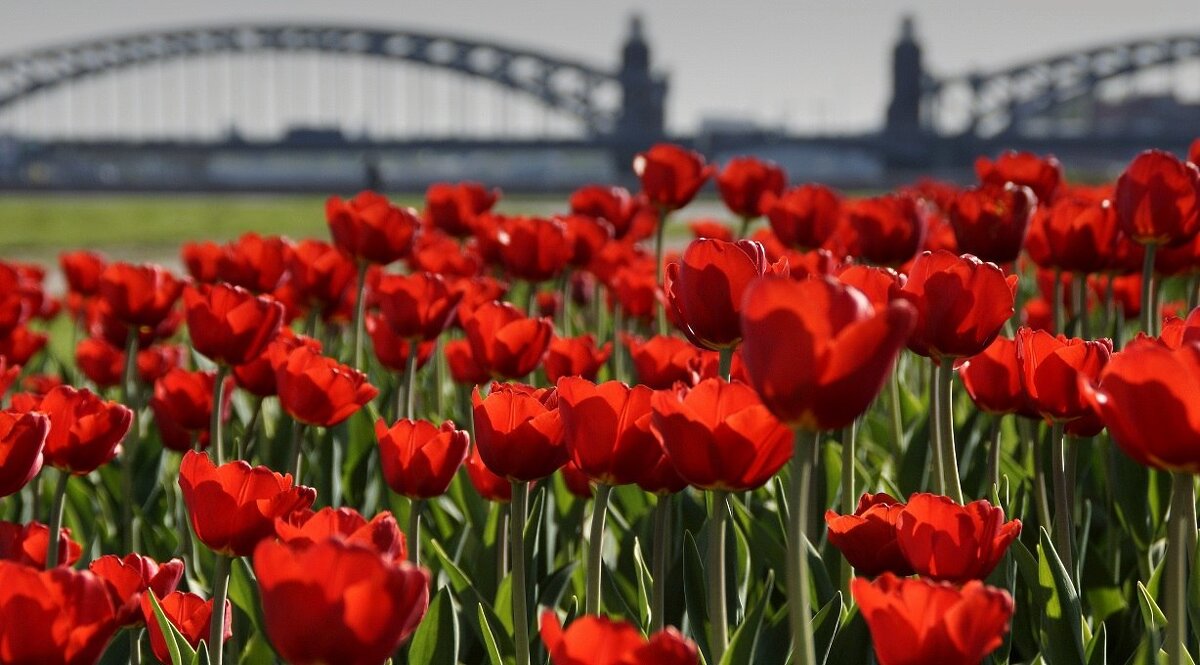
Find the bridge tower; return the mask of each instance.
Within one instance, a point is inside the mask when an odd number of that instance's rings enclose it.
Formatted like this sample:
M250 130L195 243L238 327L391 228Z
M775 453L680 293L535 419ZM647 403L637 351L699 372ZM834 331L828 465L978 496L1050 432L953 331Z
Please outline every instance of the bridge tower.
M650 47L645 38L641 16L635 15L630 18L628 35L621 51L621 65L617 77L621 87L621 107L613 136L617 171L621 173L628 171L633 155L655 142L660 141L665 137L665 101L667 86L666 78L652 72Z
M924 77L922 61L922 49L915 36L913 16L904 16L901 23L900 36L892 51L892 95L887 111L884 129L884 140L888 147L888 162L898 166L921 161L925 151L928 137L922 124L922 84Z

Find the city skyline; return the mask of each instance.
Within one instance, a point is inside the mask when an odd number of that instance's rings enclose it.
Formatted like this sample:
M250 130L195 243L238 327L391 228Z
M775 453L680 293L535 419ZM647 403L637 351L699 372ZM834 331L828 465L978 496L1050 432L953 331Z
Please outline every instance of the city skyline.
M349 0L334 7L310 0L253 2L218 0L201 4L139 0L109 0L85 5L72 2L7 5L0 13L0 56L34 48L151 29L255 21L328 22L418 28L521 45L603 66L615 67L630 15L641 14L652 47L655 67L670 76L668 126L671 132L694 132L705 119L747 119L796 131L863 131L880 127L890 88L889 58L903 15L913 15L928 70L936 75L962 74L975 68L984 71L1062 51L1136 37L1200 31L1194 4L1164 0L1141 3L1134 12L1127 3L1068 0L1034 8L1032 3L998 3L915 0L905 3L863 2L857 4L760 0L694 10L694 4L675 0L652 3L621 1L602 5L541 0L485 4L456 0L430 5ZM1176 86L1184 95L1200 97L1200 66L1185 66L1182 84Z

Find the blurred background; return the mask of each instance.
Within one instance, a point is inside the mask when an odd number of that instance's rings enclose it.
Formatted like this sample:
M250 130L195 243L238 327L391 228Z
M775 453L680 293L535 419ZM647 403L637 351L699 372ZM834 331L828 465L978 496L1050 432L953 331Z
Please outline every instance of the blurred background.
M1011 148L1057 154L1074 179L1111 178L1140 149L1157 146L1181 152L1200 131L1200 18L1196 1L1057 0L1052 3L957 0L859 1L746 0L732 4L678 0L590 2L532 0L423 2L347 0L209 0L203 3L154 0L51 1L4 4L0 11L0 211L0 254L16 256L58 243L148 247L202 234L219 239L246 230L299 233L322 227L321 196L371 187L417 201L428 183L446 180L475 180L505 189L508 209L559 209L563 193L587 182L629 183L631 155L659 140L688 144L717 162L750 153L780 162L794 182L820 181L851 190L874 191L923 176L969 181L974 157Z

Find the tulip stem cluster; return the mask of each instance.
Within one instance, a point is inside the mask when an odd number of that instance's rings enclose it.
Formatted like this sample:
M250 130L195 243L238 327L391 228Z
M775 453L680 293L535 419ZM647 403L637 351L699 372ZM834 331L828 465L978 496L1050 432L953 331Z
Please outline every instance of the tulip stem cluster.
M124 403L132 410L133 418L129 434L123 445L123 452L119 461L123 499L121 503L121 526L122 540L126 551L132 552L135 548L133 518L133 457L140 441L140 433L139 410L137 400L137 367L138 331L132 327L129 332L122 381L122 389L124 393Z
M858 424L857 420L843 429L841 455L841 508L842 514L853 514L855 509L857 493L855 487L856 449L857 444ZM841 570L841 587L844 593L849 593L849 584L853 574L853 569L849 561L844 561Z
M222 403L224 395L224 384L228 369L227 365L221 364L217 368L212 395L212 404L210 420L210 436L215 455L215 460L218 465L225 463L226 459L223 440L222 423Z
M359 260L356 308L354 325L353 348L353 367L361 371L364 365L364 347L363 343L366 307L367 273L370 264L366 261ZM415 344L411 350L411 355L417 355Z
M1154 267L1156 256L1157 244L1152 244L1145 244L1142 274L1141 311L1141 328L1148 336L1156 336L1159 320L1157 313L1158 309L1156 300Z
M413 499L410 504L410 509L408 530L407 537L407 543L409 559L414 565L420 565L420 525L421 513L424 507L424 501L419 499Z
M517 665L530 665L530 640L528 622L527 593L525 574L524 529L527 517L528 483L514 480L512 486L511 514L509 519L512 575L512 590L514 642Z
M659 495L653 511L653 526L654 530L652 560L651 632L657 632L665 627L666 565L670 540L670 527L672 511L670 495Z
M658 224L655 239L655 283L661 287L663 283L663 269L664 236L668 215L667 208L659 206L658 215ZM669 330L665 303L659 298L656 308L658 334L663 335L668 334Z
M65 497L68 483L71 474L64 470L60 470L58 480L55 487L52 504L50 518L46 565L47 570L51 570L58 566L60 534L63 518Z
M418 350L419 340L413 339L410 343L410 352L406 362L406 374L407 386L405 396L405 418L410 419L415 419L417 383L416 378L418 363Z
M601 483L596 486L589 538L589 551L587 563L587 582L585 606L587 614L599 614L601 607L601 578L603 567L603 544L606 513L611 490L611 486Z
M709 591L709 609L711 629L711 649L714 662L720 662L728 645L728 624L726 594L726 562L725 547L726 525L729 512L727 491L713 491L712 496L712 511L708 544L707 568Z
M794 433L794 449L792 463L788 518L788 537L787 584L790 622L793 638L792 665L816 665L815 648L811 622L808 546L806 536L808 516L810 509L810 487L815 465L814 451L817 445L819 433L798 429Z

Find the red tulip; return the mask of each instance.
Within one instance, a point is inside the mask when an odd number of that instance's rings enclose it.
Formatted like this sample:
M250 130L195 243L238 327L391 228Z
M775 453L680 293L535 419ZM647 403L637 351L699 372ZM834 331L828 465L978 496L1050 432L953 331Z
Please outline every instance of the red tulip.
M160 608L167 619L180 633L192 649L197 649L201 641L205 641L209 638L214 608L212 599L206 600L195 594L181 591L173 591L158 599ZM146 625L152 651L157 659L164 664L172 662L168 646L157 619L150 597L144 593L139 604ZM227 599L224 610L222 642L232 637L232 606Z
M630 353L638 383L646 385L655 390L669 389L678 381L690 386L696 384L702 376L716 376L718 359L715 353L703 351L677 337L654 336L644 342L627 334L623 339Z
M397 336L391 327L379 316L368 313L365 326L366 331L371 340L375 354L381 365L390 370L402 373L406 372L409 357L414 349L414 342L407 338ZM417 355L417 369L425 366L431 357L437 342L432 340L416 343L415 348Z
M860 578L852 579L851 590L871 633L879 665L974 665L1002 645L1013 611L1013 600L1006 591L986 586L977 581L968 582L960 589L952 585L920 579L905 579L886 573L873 582Z
M270 293L276 290L287 273L287 264L294 245L289 239L278 236L261 236L256 233L251 232L241 235L237 240L226 245L219 262L219 273L222 280L257 293Z
M614 233L612 224L606 220L578 214L555 218L558 222L564 225L568 240L572 247L569 264L578 268L587 268L603 247L613 239Z
M406 540L393 515L387 511L379 513L369 521L354 509L325 507L315 512L308 509L298 510L276 520L275 527L280 541L293 545L314 544L331 538L369 548L388 561L404 561L408 556Z
M751 282L764 274L788 275L787 260L768 265L762 244L748 240L732 243L711 239L701 239L689 244L679 262L668 265L664 279L665 296L689 339L698 346L714 350L736 346L742 338L740 317L743 305L743 295Z
M354 263L348 256L332 245L316 240L305 240L298 243L288 257L288 270L291 277L285 286L296 293L296 300L304 309L315 308L326 320L344 311L350 311L347 307L355 298L357 269Z
M1017 279L1015 275L1007 277L995 264L985 263L970 255L957 256L944 250L925 252L914 261L900 295L913 304L918 312L917 323L908 342L908 348L940 365L943 359L970 356L980 353L992 342L1013 313Z
M925 233L925 225L920 214L916 200L907 196L892 194L853 202L848 209L848 228L853 231L853 242L856 247L856 255L871 263L893 267L901 265L913 258L921 248Z
M533 282L545 281L555 277L562 271L574 254L573 239L568 237L566 226L558 220L529 217L506 217L498 219L498 237L500 257L507 272L514 277Z
M455 291L449 283L440 276L430 273L417 273L409 275L387 275L382 278L377 291L384 319L390 326L395 336L424 341L434 340L447 328L463 295L462 291Z
M67 283L68 289L73 293L83 296L93 296L99 291L100 277L106 266L106 260L100 253L84 250L65 252L59 254L59 263Z
M1042 266L1058 268L1066 272L1096 273L1108 269L1114 261L1119 229L1116 208L1108 201L1073 196L1060 198L1051 206L1039 207L1031 227L1031 244L1036 231L1045 239L1045 257L1041 260L1030 251L1031 257Z
M320 342L304 335L298 335L286 326L281 328L279 333L259 356L247 363L236 366L233 370L233 376L238 386L258 397L274 396L277 392L275 367L272 362L272 356L284 360L290 351L301 346L306 346L319 353L323 347ZM368 319L368 328L370 328L370 319Z
M499 189L488 190L482 185L472 182L462 182L457 184L441 183L434 183L426 190L425 201L426 205L424 215L425 222L445 233L459 237L465 237L471 235L475 218L491 209L500 197Z
M0 649L0 662L15 665L91 665L97 663L118 626L114 620L114 609L104 582L92 573L61 568L45 571L0 560Z
M130 429L133 414L130 409L116 402L106 401L86 389L77 390L68 386L59 386L40 399L24 397L13 402L14 408L25 411L36 410L46 414L50 419L50 428L44 451L45 463L60 470L77 475L86 475L114 458L120 443Z
M1007 151L998 156L994 161L984 157L978 158L975 163L975 170L980 182L986 185L1002 187L1008 183L1029 187L1035 195L1039 204L1048 204L1052 202L1064 181L1061 163L1053 156L1042 157L1026 152Z
M547 609L542 612L540 623L540 635L549 655L551 665L697 665L699 658L697 646L671 626L655 633L648 639L630 622L592 615L585 615L576 619L564 630L554 610Z
M31 303L23 294L23 280L18 270L14 267L4 262L0 262L0 336L6 335L26 322L33 314Z
M610 310L618 303L626 317L648 321L656 315L660 295L659 286L655 278L651 262L649 266L644 265L628 266L617 269L611 277L608 292ZM669 318L674 312L667 311Z
M788 190L777 196L768 194L762 199L763 213L767 218L771 229L782 243L789 248L815 249L824 246L835 231L841 218L841 198L836 192L822 185L806 184Z
M1015 261L1021 251L1031 216L1037 204L1036 198L1028 187L1009 184L999 187L984 187L968 189L959 193L948 213L956 235L959 252L976 255L984 260L999 264Z
M565 464L570 454L563 441L564 429L557 403L558 399L555 389L537 389L519 384L494 384L486 397L481 397L478 387L473 391L473 403L476 443L481 458L490 471L513 480L528 482L546 477Z
M175 367L154 384L154 392L149 404L154 414L164 446L172 450L183 452L193 449L198 442L200 449L207 448L209 442L213 404L213 391L216 378L216 371L190 371ZM232 397L231 380L227 378L221 408L222 423L231 416L230 407Z
M606 221L612 226L615 238L624 238L628 234L641 207L625 188L596 185L588 185L578 189L570 195L569 203L572 213Z
M519 309L508 303L492 302L481 306L474 310L463 324L475 361L493 376L513 379L523 377L533 371L540 363L550 342L553 326L549 319L526 318Z
M197 242L184 242L181 247L181 258L190 276L197 282L204 284L216 283L220 278L220 265L225 249L218 243L211 241L199 241Z
M186 288L183 296L189 333L194 349L218 364L239 365L249 362L262 353L268 344L279 332L284 314L283 305L268 296L256 296L244 289L223 284Z
M307 346L301 346L288 352L279 347L280 356L276 368L276 381L281 405L288 414L300 422L321 427L331 427L344 421L378 394L378 389L368 382L366 375L329 357Z
M343 251L362 260L379 264L388 264L406 256L411 250L420 222L415 209L395 207L381 194L364 190L348 201L332 195L326 202L326 217L334 243Z
M640 180L643 192L651 204L665 211L672 211L686 206L713 173L714 167L706 164L702 155L673 144L660 143L637 155L633 163L633 170Z
M917 315L908 303L896 300L877 312L859 291L826 277L799 282L777 278L758 279L746 290L742 320L744 339L741 351L746 373L768 409L791 427L812 430L827 430L845 427L861 414L879 393L895 359L914 324Z
M456 318L452 321L457 327L462 327L462 322L469 318L471 313L480 306L495 301L503 300L508 288L507 284L489 276L481 276L468 278L458 278L449 282L451 290L455 293L461 294L456 310Z
M21 371L21 366L12 361L5 356L0 355L0 397L7 393L9 389L16 381L20 375Z
M39 522L32 522L23 525L0 520L0 560L16 562L39 569L46 569L50 530L48 526ZM72 539L70 528L61 528L58 534L59 546L56 567L69 567L78 560L82 552L81 545Z
M1112 355L1112 340L1104 339L1087 341L1077 338L1056 337L1043 330L1035 331L1024 326L1016 332L1016 355L1021 368L1022 382L1034 408L1047 420L1068 421L1088 415L1092 410L1079 388L1080 378L1095 381Z
M140 327L154 328L167 318L180 294L183 286L171 273L161 266L152 264L133 265L126 263L113 263L106 268L100 277L99 294L109 308L114 317L123 323Z
M900 297L899 291L907 281L907 277L889 268L854 264L841 269L837 273L838 280L844 284L854 287L864 295L876 310L886 309L887 305Z
M27 327L22 325L12 330L5 336L0 336L0 357L4 358L10 363L20 365L28 364L32 357L43 349L48 342L48 336L44 333L32 331Z
M463 245L458 241L451 237L439 232L428 230L420 235L408 262L411 272L429 272L445 276L474 277L478 275L483 265L483 259L476 246L470 243Z
M1165 317L1159 339L1162 344L1172 349L1179 349L1183 344L1200 341L1200 307L1191 311L1185 319L1174 317Z
M287 662L302 665L322 663L342 663L346 665L377 665L389 657L414 631L428 609L430 577L428 571L407 562L385 559L367 547L334 539L328 539L310 544L262 542L254 552L253 565L260 586L264 629L278 655Z
M412 499L429 499L445 493L458 470L466 458L469 441L467 432L456 429L453 422L447 421L438 427L425 420L401 419L390 427L381 419L375 422L375 432L380 448L380 461L384 478L393 491Z
M1122 451L1140 464L1159 469L1193 474L1200 473L1200 420L1195 412L1195 392L1200 383L1200 346L1190 342L1173 348L1150 339L1138 338L1114 355L1097 376L1080 379L1083 396L1099 416Z
M886 493L862 494L853 515L838 515L834 510L827 510L825 514L829 543L838 549L859 574L872 577L888 572L903 576L914 574L913 567L904 556L897 539L896 522L905 505Z
M43 451L50 430L51 424L47 416L38 412L22 412L7 410L0 412L0 497L10 496L22 489L41 469L43 462Z
M1137 156L1118 179L1114 199L1120 225L1123 232L1138 244L1176 247L1185 243L1200 232L1200 170L1193 164L1181 161L1170 153L1159 150L1147 150Z
M725 205L736 215L743 218L755 218L762 214L761 202L767 194L778 196L786 186L787 177L783 169L774 163L747 156L735 158L729 161L716 177L718 190Z
M975 501L963 506L944 496L920 493L911 496L896 520L896 531L900 548L908 562L919 575L960 584L973 579L982 580L989 575L1003 557L1009 545L1020 534L1021 520L1005 522L1003 510L984 500Z
M662 458L662 451L651 429L650 415L652 390L642 385L630 387L618 381L610 381L598 385L580 377L566 377L557 382L558 405L561 416L566 446L575 465L590 479L606 485L620 485L633 483Z
M229 556L248 556L261 539L275 537L275 519L309 507L315 499L315 490L302 486L293 486L291 474L281 475L263 466L253 467L239 460L216 467L206 454L193 451L185 454L180 467L179 483L192 525L198 539L213 551Z
M490 380L491 376L487 369L481 366L473 355L469 341L465 339L454 339L446 342L444 346L444 353L452 379L456 384L472 386L483 384Z
M608 360L612 352L612 343L606 343L601 347L597 347L595 337L590 333L582 336L569 338L554 336L550 341L543 364L548 381L556 384L561 377L578 376L590 380L595 380L599 370Z
M704 380L691 389L656 391L651 399L653 427L677 472L691 485L703 489L730 491L743 491L760 487L791 458L791 436L787 429L768 412L751 388L739 382L728 383L718 378Z
M1025 417L1036 418L1038 414L1033 408L1023 386L1022 369L1018 361L1015 341L1004 337L998 337L983 352L969 358L958 366L957 370L967 392L976 406L987 413L1006 414L1015 413Z
M133 553L122 558L115 555L105 555L93 560L87 568L105 581L115 609L115 620L119 626L137 625L143 621L141 606L144 592L150 591L160 598L175 591L184 574L184 562L177 558L160 564L148 557Z
M688 222L688 227L696 240L705 239L714 239L732 243L737 240L734 236L733 231L725 224L717 220L711 219L701 219Z
M483 461L479 454L478 446L473 446L465 464L469 480L480 496L490 501L499 502L511 502L512 485L507 479L492 472Z

